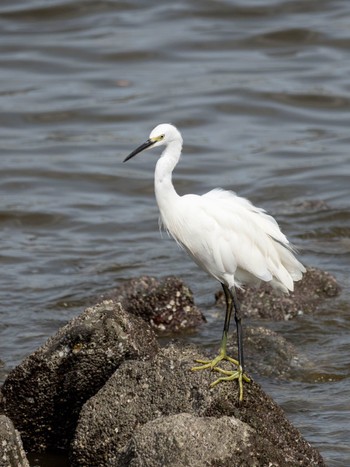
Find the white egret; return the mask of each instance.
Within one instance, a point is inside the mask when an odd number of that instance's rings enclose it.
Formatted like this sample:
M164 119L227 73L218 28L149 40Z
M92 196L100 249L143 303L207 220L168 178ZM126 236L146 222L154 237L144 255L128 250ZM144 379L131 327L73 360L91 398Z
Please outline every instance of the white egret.
M243 381L250 382L244 371L244 362L241 317L239 305L234 288L263 281L284 292L293 291L294 281L300 280L306 268L295 258L293 249L273 217L266 214L264 210L256 207L246 199L239 197L233 192L220 189L215 189L201 196L193 194L178 196L172 182L172 173L180 158L183 140L179 131L172 124L160 124L153 129L147 141L132 152L125 158L124 163L145 149L166 146L157 162L155 172L155 193L160 213L160 219L164 227L180 246L191 256L195 263L220 282L224 291L226 302L226 313L219 356L211 360L195 360L202 365L192 368L192 370L210 369L224 374L210 385L214 386L221 381L239 380L239 399L243 400ZM233 310L237 331L238 361L227 355L227 339L231 315ZM227 371L217 366L223 359L237 366L234 371Z

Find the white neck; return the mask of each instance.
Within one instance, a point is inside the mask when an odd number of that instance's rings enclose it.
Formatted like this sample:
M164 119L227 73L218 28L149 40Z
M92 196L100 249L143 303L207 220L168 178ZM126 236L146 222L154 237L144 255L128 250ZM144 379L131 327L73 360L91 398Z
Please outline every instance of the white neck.
M168 144L157 162L155 170L155 180L154 178L156 200L163 220L165 220L165 213L168 206L169 210L169 205L179 197L172 183L172 173L179 160L181 154L182 144L180 141L173 141Z

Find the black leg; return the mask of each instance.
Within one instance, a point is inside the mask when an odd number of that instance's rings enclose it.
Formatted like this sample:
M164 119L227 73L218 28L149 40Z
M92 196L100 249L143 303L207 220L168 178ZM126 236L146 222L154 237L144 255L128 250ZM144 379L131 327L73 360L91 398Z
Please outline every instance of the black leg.
M236 294L235 288L233 287L230 292L232 297L233 305L235 310L235 314L234 316L236 325L237 333L238 356L238 359L243 372L244 372L244 362L243 341L243 337L241 319L241 312L239 303Z
M223 381L231 381L237 379L239 386L239 401L243 401L243 382L251 382L248 376L244 374L243 338L242 334L241 317L239 304L236 295L234 286L231 290L224 284L222 284L226 301L226 310L224 326L220 352L218 356L212 360L194 360L198 363L201 363L201 366L196 366L191 369L194 371L206 369L214 370L224 375L209 385L212 387ZM238 351L238 361L232 358L227 355L227 339L233 307L235 311L235 319L237 331ZM233 364L238 368L232 371L225 370L217 366L223 360Z
M231 293L227 286L225 284L221 283L224 292L226 303L226 310L225 317L221 347L221 352L224 352L225 356L227 353L227 341L230 323L231 316L232 314L233 302L233 298Z

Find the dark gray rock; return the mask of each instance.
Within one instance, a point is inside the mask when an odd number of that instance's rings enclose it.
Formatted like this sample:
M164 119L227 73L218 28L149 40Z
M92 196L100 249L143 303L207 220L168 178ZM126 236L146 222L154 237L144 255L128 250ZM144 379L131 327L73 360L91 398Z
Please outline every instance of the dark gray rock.
M144 425L157 419L171 416L182 413L187 413L193 416L192 430L194 434L203 431L203 423L209 422L208 430L211 430L213 419L221 420L225 416L244 423L228 422L225 418L221 421L223 425L232 423L240 432L235 435L242 440L247 434L247 423L251 430L247 444L240 447L246 454L251 449L260 448L250 458L262 456L276 463L280 459L287 459L286 463L273 465L323 466L324 462L318 452L308 444L286 418L283 412L261 389L255 382L244 385L244 402L238 403L238 386L236 382L221 383L211 390L209 385L218 375L208 371L190 372L194 359L199 357L197 348L189 347L182 349L170 346L159 353L152 361L129 361L120 366L103 388L84 405L80 415L75 437L72 446L71 458L73 466L86 467L93 465L106 466L121 466L132 465L134 459L137 467L141 455L135 446L139 443L143 444L148 431L142 432ZM198 462L198 448L194 453L194 459L190 458L191 447L195 441L189 437L187 445L178 447L188 453L186 465L200 465L191 462ZM228 459L235 459L237 445L232 441L222 449L230 451ZM171 443L167 445L171 452L163 450L163 459L172 458ZM210 465L236 465L227 463L222 459ZM148 465L157 466L159 458L155 457ZM270 465L268 461L256 465ZM196 417L200 423L194 427ZM240 465L255 465L251 463L241 463ZM159 423L154 432L161 429ZM151 456L151 448L145 455ZM266 451L262 451L265 442ZM177 427L173 427L174 434ZM215 448L212 455L216 455Z
M18 431L15 428L12 422L8 417L4 415L0 415L0 467L30 467L24 451L20 435Z
M168 277L160 281L153 277L143 276L142 277L131 279L116 289L107 294L103 295L103 298L108 298L121 303L126 311L141 317L151 324L154 329L161 332L176 332L186 329L195 327L205 322L205 318L199 309L195 306L192 292L184 283L181 279L173 276Z
M252 372L267 377L287 379L294 377L295 373L301 374L308 371L312 368L312 364L296 347L286 340L283 336L272 330L261 326L251 327L253 326L244 326L244 343L246 359L246 367ZM237 354L237 346L231 346L229 352L230 356ZM233 338L236 339L235 333Z
M156 329L175 331L195 323L196 318L192 322L193 298L181 281L171 278L160 284L154 278L139 278L114 291L114 298L91 307L64 327L8 375L2 389L3 397L0 401L0 411L9 415L22 435L25 447L32 451L59 448L67 449L72 439L71 452L72 465L78 467L92 466L193 465L320 466L325 465L318 452L311 447L288 421L279 407L253 382L245 385L244 402L239 404L237 382L226 382L210 390L209 386L219 375L210 371L190 372L194 358L200 358L198 349L189 347L182 349L172 346L160 352L151 327L138 316L146 317ZM268 376L288 377L291 368L305 365L292 345L272 331L261 327L245 328L245 340L248 368ZM335 296L340 290L330 277L319 271L310 270L305 276L299 293L302 300L309 294L311 306L317 306L326 297ZM258 308L274 306L277 317L286 310L280 296L269 303L270 292L264 292ZM205 443L209 464L202 463L200 441ZM116 299L121 299L131 313L126 312ZM301 302L297 302L293 312L297 313ZM176 457L178 464L167 461ZM197 316L198 322L202 322L200 311ZM220 438L223 443L219 452Z
M280 293L271 288L268 284L264 283L258 288L248 286L236 292L241 305L241 309L244 316L256 319L285 320L291 319L298 315L305 313L312 313L328 299L336 297L340 292L340 287L334 277L328 273L315 268L308 268L302 280L295 283L295 290L288 295ZM217 305L224 306L224 297L222 291L218 291L215 296Z
M120 304L116 304L112 301L105 301L89 308L62 328L41 347L27 358L9 374L2 388L4 412L14 421L16 427L21 433L24 445L30 451L39 451L48 448L66 448L69 444L74 432L78 415L83 404L100 389L122 362L129 359L146 359L158 352L158 345L151 329L142 319L125 312Z
M204 467L219 466L224 467L241 466L258 467L266 465L273 466L295 466L294 459L286 459L281 451L274 448L270 441L261 437L245 423L236 418L224 416L220 418L210 417L199 417L186 413L171 416L158 418L143 425L134 432L125 452L121 457L120 466L141 467L148 465L154 467Z

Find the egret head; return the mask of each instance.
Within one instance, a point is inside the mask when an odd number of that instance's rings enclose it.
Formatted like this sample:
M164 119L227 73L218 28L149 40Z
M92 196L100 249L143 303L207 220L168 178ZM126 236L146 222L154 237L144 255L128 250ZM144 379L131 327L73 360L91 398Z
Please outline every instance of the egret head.
M147 141L141 145L125 158L124 161L125 162L144 150L155 147L163 145L167 145L173 142L178 142L182 146L182 138L180 133L174 125L168 124L158 124L151 132L149 137Z

